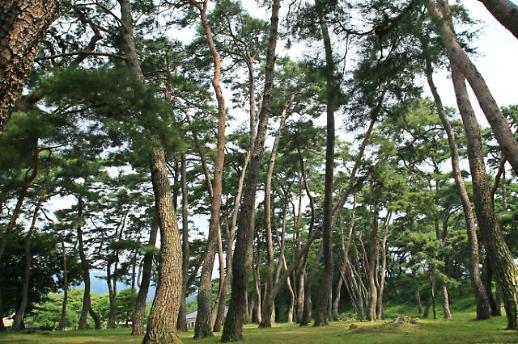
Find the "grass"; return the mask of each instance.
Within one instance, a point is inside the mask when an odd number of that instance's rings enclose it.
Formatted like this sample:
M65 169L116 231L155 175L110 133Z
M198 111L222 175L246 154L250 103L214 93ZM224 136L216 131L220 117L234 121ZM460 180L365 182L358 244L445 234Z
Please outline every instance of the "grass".
M479 343L518 343L518 332L504 330L506 323L505 316L495 318L485 321L474 321L474 313L455 313L453 320L419 320L418 325L407 324L395 325L386 320L372 323L346 321L333 323L329 326L321 328L306 327L302 328L296 325L279 324L270 329L259 329L252 325L248 325L245 330L245 343L268 344L332 344L345 343L364 344L411 343L420 344ZM130 330L125 328L109 330L98 330L72 331L64 333L56 332L41 332L30 334L8 333L0 334L0 343L40 344L111 343L121 344L132 343L140 343L141 337L133 337L129 334ZM183 343L219 343L219 335L200 341L192 341L192 332L180 333ZM351 323L356 325L350 329Z

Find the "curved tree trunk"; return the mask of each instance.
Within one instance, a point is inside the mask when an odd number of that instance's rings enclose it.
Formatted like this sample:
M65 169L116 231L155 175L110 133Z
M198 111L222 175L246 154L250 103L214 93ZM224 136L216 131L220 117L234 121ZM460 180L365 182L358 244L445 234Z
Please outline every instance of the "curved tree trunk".
M150 169L161 240L160 253L159 279L154 301L151 310L145 335L143 340L143 344L158 343L182 343L175 332L182 294L182 250L180 242L180 235L176 217L166 163L166 152L159 137L154 133L148 133L150 150ZM133 22L131 4L129 0L119 0L121 15L121 38L125 51L127 64L135 76L143 82L144 78L138 57L133 30Z
M88 312L91 305L90 288L91 282L90 284L89 264L85 252L82 227L83 223L83 213L84 203L81 195L78 198L78 222L77 229L78 251L81 263L81 272L84 285L84 289L82 303L82 307L79 319L78 326L79 329L87 329L87 322Z
M16 225L19 216L28 190L31 185L38 175L39 171L39 158L40 150L38 146L38 138L35 138L33 156L34 161L31 174L28 174L28 170L21 186L16 205L10 218L9 222L5 228L3 235L0 241L0 261L2 257L4 252L11 232Z
M277 130L269 160L265 182L264 209L264 214L266 233L267 250L268 254L268 261L266 277L266 287L265 306L263 310L262 320L259 327L266 328L272 327L272 315L274 311L274 302L275 298L274 291L274 272L275 266L274 249L272 233L271 204L272 179L281 135L285 125L287 117L289 116L289 108L296 95L292 95L287 103L284 107L281 113L279 126Z
M224 326L222 337L223 342L243 340L243 322L246 312L245 306L249 272L252 264L252 246L254 237L255 225L254 220L256 191L260 172L260 158L264 149L264 144L269 116L272 102L272 94L274 78L275 54L277 44L279 17L280 6L281 0L273 0L269 40L266 57L265 80L261 110L259 114L259 126L255 140L249 168L246 174L243 201L237 234L237 238L232 265L232 289L230 305Z
M483 3L490 13L507 29L518 39L518 5L509 0L478 0Z
M518 270L514 263L514 259L505 241L494 212L490 187L488 183L484 160L483 149L479 127L469 99L464 79L460 69L452 60L452 78L457 98L457 102L463 122L467 142L469 162L473 184L475 208L482 239L502 294L503 300L507 315L509 329L518 329L517 317L518 303Z
M10 117L11 111L27 80L32 67L33 61L37 54L39 44L55 17L58 7L59 0L15 0L13 1L1 1L0 6L0 135L3 131Z
M378 231L378 217L379 211L377 207L376 207L373 213L373 218L369 248L368 261L368 309L367 318L369 321L373 321L377 320L377 305L378 291L376 283L377 267L377 260L379 244Z
M427 0L427 5L428 11L432 17L437 23L443 43L448 53L451 63L456 65L460 72L468 81L477 98L481 108L491 127L503 153L507 156L516 174L518 174L518 144L505 117L498 106L481 74L466 53L458 41L451 22L447 0Z
M214 42L212 33L207 14L207 9L208 1L205 0L202 5L193 0L190 0L191 5L198 8L204 33L213 59L214 69L213 77L211 82L217 99L218 107L217 145L214 171L213 192L211 203L211 215L210 219L208 241L200 279L200 283L198 293L198 309L195 326L194 339L200 339L213 335L212 328L212 276L215 254L218 244L218 232L220 232L220 212L222 200L222 178L224 163L225 130L226 114L225 101L221 87L221 59Z
M153 141L154 146L151 153L150 162L152 181L155 198L155 206L157 210L161 239L159 277L156 293L149 317L146 333L143 340L143 344L160 343L182 343L176 333L176 325L182 294L181 256L182 256L179 231L173 206L170 185L165 160L165 153L161 145Z
M480 263L478 239L475 220L468 193L461 173L458 149L454 132L444 108L441 98L438 92L433 79L433 67L429 56L427 44L422 40L424 54L426 65L425 71L429 87L433 96L437 112L440 118L443 127L447 135L451 158L451 162L453 175L462 204L468 238L470 245L470 278L476 299L477 309L477 319L481 320L489 318L490 307L486 291L480 276Z

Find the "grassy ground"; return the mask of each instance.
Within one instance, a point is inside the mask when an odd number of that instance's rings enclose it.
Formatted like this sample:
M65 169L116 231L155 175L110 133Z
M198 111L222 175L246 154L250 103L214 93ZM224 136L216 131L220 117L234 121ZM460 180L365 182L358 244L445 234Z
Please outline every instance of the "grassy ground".
M315 328L311 327L301 328L295 325L279 324L271 329L258 329L253 326L247 326L245 331L246 343L269 344L304 344L308 343L323 344L351 343L358 344L391 343L398 344L405 343L426 344L437 343L441 344L458 343L518 343L518 333L504 330L506 324L505 317L494 318L486 321L474 321L474 313L456 313L453 320L419 320L418 324L407 324L393 325L388 320L374 323L362 322L335 322L324 328ZM115 343L119 344L134 343L140 343L141 337L131 337L128 329L116 329L114 330L98 330L74 331L64 333L54 332L43 332L31 334L22 334L8 333L0 334L0 343L40 343L44 344L77 343ZM194 343L191 332L180 334L185 343ZM219 335L202 341L197 343L219 343Z

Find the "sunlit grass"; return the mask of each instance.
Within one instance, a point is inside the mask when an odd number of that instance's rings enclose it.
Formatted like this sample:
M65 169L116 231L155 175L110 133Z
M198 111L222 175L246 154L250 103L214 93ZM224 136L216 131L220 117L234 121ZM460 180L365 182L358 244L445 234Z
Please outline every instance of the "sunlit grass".
M504 317L499 317L484 321L474 321L474 313L455 313L453 320L421 320L415 325L409 324L397 325L389 324L390 320L374 322L333 322L329 326L320 328L308 327L300 327L296 325L278 324L270 329L259 329L253 325L247 325L245 329L246 343L269 344L303 344L307 343L324 344L352 343L357 344L392 343L396 344L407 343L425 344L432 343L446 344L453 343L518 343L518 333L505 330L506 321ZM71 331L63 333L57 332L42 332L30 334L5 333L0 335L0 343L40 343L45 344L72 343L140 343L142 337L132 337L128 328L110 330L99 330ZM179 334L185 343L200 342L192 340L192 331ZM217 333L213 338L204 339L201 343L218 343L220 337Z

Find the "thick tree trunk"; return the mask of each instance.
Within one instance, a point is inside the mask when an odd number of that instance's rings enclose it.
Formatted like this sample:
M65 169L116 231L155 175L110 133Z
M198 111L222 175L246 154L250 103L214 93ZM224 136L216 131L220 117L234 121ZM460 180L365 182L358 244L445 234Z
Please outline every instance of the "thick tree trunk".
M315 5L319 20L319 24L322 35L326 60L325 74L326 78L326 148L325 179L323 209L323 223L322 232L324 264L324 275L321 281L315 309L314 320L314 326L323 326L328 324L327 310L333 284L333 267L332 234L333 226L332 222L333 208L333 190L334 168L335 134L335 118L334 113L337 106L337 101L339 90L335 77L335 67L330 36L325 18L326 13L321 0L315 0Z
M498 106L481 74L458 42L451 20L447 0L428 0L427 3L428 12L436 21L441 35L442 41L448 53L451 63L456 65L460 72L468 81L477 98L480 105L493 131L502 151L508 158L516 174L518 174L518 144L505 117Z
M281 0L273 0L270 33L266 57L265 82L261 110L259 116L259 126L255 140L249 168L245 178L244 196L237 234L237 238L232 267L233 272L231 302L225 322L222 338L223 342L243 340L243 320L246 312L245 303L248 281L248 276L252 261L252 247L255 228L255 200L260 168L260 158L264 149L264 145L269 115L271 108L275 61L275 52L277 44L280 4Z
M150 140L150 169L161 240L160 253L159 279L154 301L151 310L145 335L143 340L143 344L160 343L182 343L175 332L182 294L182 250L180 242L180 235L176 218L166 164L165 150L158 136L153 133L148 133ZM121 12L121 36L126 54L128 66L136 77L144 82L144 77L141 68L134 39L131 4L129 0L119 0Z
M181 253L180 236L175 213L173 209L171 191L165 160L165 153L161 145L157 142L151 142L154 146L151 151L150 162L152 181L155 198L155 206L157 210L161 242L160 251L161 255L159 273L159 279L155 297L149 317L146 333L142 344L181 343L176 333L176 325L182 294Z
M438 92L433 79L433 69L428 50L427 44L422 40L424 54L426 65L425 70L429 86L433 96L437 111L443 127L447 135L451 158L453 176L455 181L462 204L468 238L470 245L470 278L476 299L477 309L477 319L481 320L489 318L490 307L486 292L480 276L480 264L478 239L474 215L468 193L461 172L460 161L457 144L454 132L444 108L441 98Z
M8 121L13 107L21 92L27 80L32 67L33 61L37 54L39 44L55 17L58 7L58 0L16 0L12 1L2 1L0 5L0 133L3 132Z
M150 235L147 247L148 247L148 251L144 254L142 266L142 277L132 316L132 335L143 335L145 330L144 325L144 321L146 302L152 275L153 258L154 254L151 250L155 248L156 241L159 227L154 219L152 225L150 232Z
M36 206L34 211L30 228L26 235L24 245L25 261L25 265L23 281L21 300L13 320L12 330L20 330L25 313L28 302L29 296L30 282L32 266L31 236L35 229L37 219L41 204L41 202L36 205Z
M464 79L460 69L452 60L452 78L456 94L458 107L462 117L468 150L468 156L473 185L475 209L482 239L498 284L500 286L507 315L509 329L518 329L517 317L518 303L518 270L514 263L514 259L506 243L495 215L490 187L488 183L484 161L483 148L478 124L469 99Z
M189 213L188 209L189 203L188 187L186 171L186 159L185 154L182 154L180 159L181 181L182 205L182 283L182 294L181 305L178 317L177 329L183 331L187 331L186 312L186 299L185 301L188 286L187 285L189 277L188 275L190 258L189 235L189 223L188 217Z
M507 29L518 39L518 5L510 0L478 0L483 3L490 13Z

